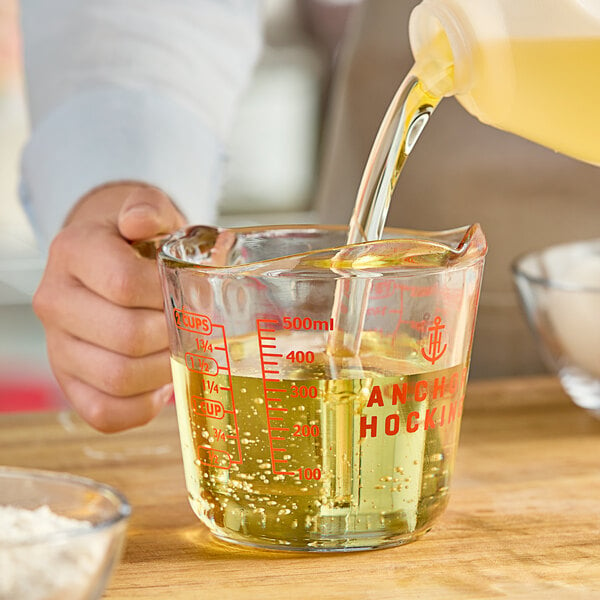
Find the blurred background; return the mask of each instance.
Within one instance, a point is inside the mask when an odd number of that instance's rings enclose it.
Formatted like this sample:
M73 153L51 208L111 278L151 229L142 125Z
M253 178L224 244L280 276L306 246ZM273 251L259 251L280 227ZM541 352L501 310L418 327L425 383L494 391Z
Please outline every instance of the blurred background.
M418 0L266 0L264 13L265 49L241 106L231 142L229 165L220 208L220 223L225 226L274 223L347 222L368 152L386 107L412 63L407 36L408 15ZM480 221L488 239L489 247L473 351L471 377L536 374L545 371L525 322L511 279L510 264L521 253L552 244L598 237L600 170L513 136L479 124L452 99L443 101L414 150L399 183L387 224L436 231ZM19 202L17 194L20 150L27 137L27 121L22 84L16 0L0 0L0 404L18 388L23 402L51 405L61 400L49 374L41 326L31 311L30 302L44 265Z
M319 159L321 129L336 45L354 2L297 2L293 0L269 0L264 3L264 49L251 84L246 93L233 129L228 170L220 208L220 223L227 226L278 223L310 223L316 220L314 197ZM43 270L44 261L38 252L34 236L20 203L18 195L20 152L29 134L22 73L17 0L0 0L0 407L7 406L18 390L22 408L29 406L52 406L62 402L59 391L54 386L46 357L43 329L29 306Z
M36 287L43 268L43 261L37 251L34 236L19 202L18 191L20 151L27 137L28 128L22 83L21 61L16 0L0 0L0 365L0 406L10 406L16 395L23 399L24 408L51 405L59 401L60 397L51 382L46 358L43 330L30 308L31 296Z

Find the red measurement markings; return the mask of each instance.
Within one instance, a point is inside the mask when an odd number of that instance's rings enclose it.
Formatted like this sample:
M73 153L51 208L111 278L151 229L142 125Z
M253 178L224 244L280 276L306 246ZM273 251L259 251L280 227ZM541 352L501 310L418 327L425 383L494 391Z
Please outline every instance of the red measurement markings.
M229 452L204 445L197 447L199 461L204 465L227 469L233 464L241 464L243 460L232 381L230 360L224 326L212 322L208 316L174 308L173 314L178 328L195 334L193 344L200 353L186 352L184 357L186 366L189 371L201 374L205 377L214 377L218 375L227 375L227 385L208 379L203 379L203 391L208 397L191 395L190 400L191 411L207 419L215 419L220 421L228 414L229 424L227 429L232 430L230 435L219 429L222 435L216 436L216 441L221 442L232 439L236 441L236 456L232 456Z
M224 326L213 324L213 328L220 328L222 331L223 346L214 345L213 352L223 352L225 357L226 365L219 369L226 371L228 379L228 387L220 386L219 390L229 392L231 401L231 408L230 412L232 416L232 420L234 427L235 433L225 436L229 439L235 439L238 456L237 460L231 460L231 463L238 464L242 464L242 453L237 416L234 399L230 360L229 355L225 331Z
M203 389L208 393L214 393L218 394L220 390L219 384L216 381L205 379L203 381Z
M213 351L213 345L210 341L205 338L196 337L196 343L198 350L200 350L206 353L212 353Z
M326 320L316 320L311 317L300 317L282 316L282 325L284 329L293 330L316 331L333 331L334 327L334 322L333 318Z
M185 360L187 368L192 372L214 376L218 374L219 370L219 366L217 362L214 358L189 352L185 353Z
M224 441L230 437L232 436L227 436L223 430L219 428L213 427L213 434L216 439L216 440L220 440Z
M407 285L390 281L373 282L369 300L370 305L366 314L374 320L391 312L396 315L396 325L391 334L393 339L397 336L401 328L407 327L421 336L425 335L432 322L430 315L425 315L420 320L404 318L404 300L410 298L433 297L436 301L432 308L433 314L444 316L455 310L462 300L462 290L436 285L425 286ZM347 308L342 305L342 312L347 312ZM385 328L386 333L389 333L389 328ZM374 331L378 329L371 327Z
M213 325L209 317L205 315L194 313L188 311L175 308L173 311L176 327L183 330L201 334L208 335L212 333Z
M228 470L230 469L232 463L237 462L232 460L231 455L225 451L215 449L209 446L197 446L197 455L200 463L206 466Z
M271 461L271 469L274 474L296 475L291 471L285 470L285 466L288 460L280 456L287 451L282 444L287 438L284 433L289 432L289 428L284 426L285 422L284 418L289 410L282 405L283 396L287 391L277 385L281 380L281 373L280 366L284 356L278 349L276 333L281 324L278 319L261 318L256 320L264 392Z
M222 420L226 412L223 404L218 400L192 395L191 399L194 412L201 416Z

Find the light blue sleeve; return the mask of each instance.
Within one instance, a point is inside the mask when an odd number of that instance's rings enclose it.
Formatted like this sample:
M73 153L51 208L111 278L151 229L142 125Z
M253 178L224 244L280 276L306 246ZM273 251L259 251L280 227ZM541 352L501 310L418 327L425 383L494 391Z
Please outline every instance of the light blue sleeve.
M158 186L168 194L192 222L209 223L215 219L226 140L238 102L260 51L261 37L260 0L20 0L27 88L32 133L22 155L21 198L42 246L46 246L58 230L75 202L90 189L109 181L140 180Z

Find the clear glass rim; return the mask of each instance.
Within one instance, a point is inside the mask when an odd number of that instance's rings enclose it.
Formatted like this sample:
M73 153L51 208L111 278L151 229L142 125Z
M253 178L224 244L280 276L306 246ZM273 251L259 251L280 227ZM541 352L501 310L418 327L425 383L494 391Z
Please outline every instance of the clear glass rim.
M97 523L92 523L90 528L66 528L59 531L32 537L26 540L2 542L5 546L14 548L32 546L69 540L95 534L101 531L109 529L113 526L128 519L131 513L131 507L124 494L112 486L84 477L67 473L44 470L0 466L0 483L9 484L9 480L33 481L41 482L60 483L96 492L109 501L114 507L113 514ZM13 506L9 503L4 506ZM40 506L44 505L43 501Z
M421 272L426 271L437 272L449 269L462 269L483 261L487 252L487 244L479 223L438 231L430 231L390 227L385 229L386 239L364 242L345 246L327 247L289 255L280 256L270 259L236 265L218 266L201 264L174 256L169 250L171 246L189 234L196 226L188 226L177 231L161 240L157 254L158 260L169 268L192 268L201 272L232 274L263 266L271 266L288 259L314 255L326 252L335 252L342 249L357 248L387 243L395 239L399 240L411 238L428 241L432 246L436 246L458 257L465 255L463 260L451 266L431 266L418 268ZM348 225L294 224L282 224L278 225L213 228L222 232L231 232L237 235L257 234L262 232L305 231L319 231L342 232L348 229ZM472 233L454 248L444 242L444 238L461 234L465 235ZM345 269L335 269L341 273ZM398 238L392 237L398 233Z
M570 292L600 293L600 283L596 286L586 284L584 285L566 281L562 281L542 275L533 274L526 268L525 263L531 260L538 260L546 253L553 250L581 247L591 244L597 244L600 249L600 239L591 239L555 245L532 251L525 252L517 256L511 263L511 271L515 280L522 278L529 282L529 283L556 290Z

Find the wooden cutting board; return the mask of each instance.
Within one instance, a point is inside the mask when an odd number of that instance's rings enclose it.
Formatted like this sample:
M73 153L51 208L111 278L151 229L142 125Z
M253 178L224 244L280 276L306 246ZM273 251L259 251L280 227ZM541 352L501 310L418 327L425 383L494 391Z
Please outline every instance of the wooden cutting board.
M517 598L538 599L600 598L600 422L573 405L552 377L476 381L469 384L450 504L445 514L420 541L392 549L357 553L318 555L260 551L227 545L212 539L187 505L174 409L169 407L149 426L114 436L102 436L78 425L64 413L21 413L0 416L0 462L4 464L59 470L84 475L114 485L127 495L133 508L125 553L106 593L108 599L300 599L424 599Z

